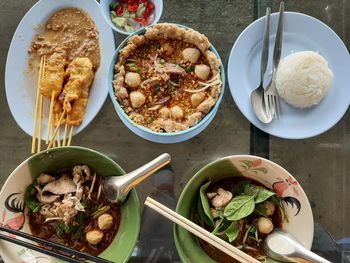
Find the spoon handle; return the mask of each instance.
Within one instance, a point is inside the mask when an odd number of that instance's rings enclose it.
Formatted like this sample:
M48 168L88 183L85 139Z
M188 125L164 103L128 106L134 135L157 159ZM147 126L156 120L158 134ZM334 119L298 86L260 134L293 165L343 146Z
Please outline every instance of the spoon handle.
M299 245L295 254L299 255L298 256L311 262L318 263L333 263L319 256L315 253L307 249L300 245L300 247Z
M125 192L128 192L137 185L149 176L157 171L166 165L170 163L171 159L171 157L168 153L164 153L158 157L148 163L129 173L128 174L125 178L125 184L128 186L125 188Z

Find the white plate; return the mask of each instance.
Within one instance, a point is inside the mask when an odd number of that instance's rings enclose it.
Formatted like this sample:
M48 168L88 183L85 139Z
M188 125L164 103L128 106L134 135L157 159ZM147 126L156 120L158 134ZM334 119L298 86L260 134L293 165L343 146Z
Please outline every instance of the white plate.
M264 124L258 120L254 113L250 103L249 97L252 90L259 86L260 78L260 62L264 22L264 18L260 18L247 27L240 35L236 41L231 51L228 64L228 80L232 96L236 104L240 110L250 122L260 129L272 135L283 138L294 139L300 139L307 138L318 135L326 131L335 125L342 117L348 108L350 101L350 87L349 89L350 77L349 71L350 65L350 56L342 40L337 36L335 32L322 22L314 18L303 14L291 12L285 12L285 18L281 59L294 52L310 50L315 51L322 55L328 62L330 67L334 74L333 86L325 98L318 105L308 109L297 109L287 104L281 99L281 117L269 124ZM274 44L277 27L278 13L271 14L269 73L270 71Z
M115 45L114 38L112 30L105 21L100 11L99 4L94 0L41 0L32 7L23 18L18 26L11 43L7 58L5 76L5 83L7 100L12 114L19 126L28 134L32 137L34 124L34 117L37 83L37 75L33 76L27 72L28 66L28 55L27 51L32 41L36 34L35 28L46 23L47 19L58 10L69 7L76 7L85 10L94 21L99 32L100 48L101 56L100 67L96 73L94 81L90 90L90 95L84 119L81 125L75 129L75 135L82 130L90 123L102 107L108 93L108 83L106 78L109 67L110 56L114 55ZM45 98L42 139L46 139L46 132L48 116L49 100Z

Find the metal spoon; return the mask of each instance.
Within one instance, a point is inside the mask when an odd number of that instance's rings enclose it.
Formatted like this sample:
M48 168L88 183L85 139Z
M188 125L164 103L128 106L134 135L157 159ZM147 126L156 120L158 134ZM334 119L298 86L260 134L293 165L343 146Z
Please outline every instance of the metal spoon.
M254 111L259 120L264 123L269 123L273 120L272 116L267 109L265 105L266 105L264 95L264 89L263 85L267 67L268 61L269 50L270 20L271 8L268 7L266 10L266 14L264 30L263 43L261 58L260 81L260 85L255 89L251 92L250 97L251 104Z
M275 229L272 233L267 236L264 243L264 249L267 255L273 259L278 261L285 262L303 262L326 263L332 263L325 259L310 251L301 245L295 238L295 237L290 234L285 232L280 229Z
M102 181L102 190L107 200L112 203L123 203L131 189L138 185L142 181L166 165L170 163L172 157L167 153L165 153L146 164L131 172L121 176L114 176L108 177Z

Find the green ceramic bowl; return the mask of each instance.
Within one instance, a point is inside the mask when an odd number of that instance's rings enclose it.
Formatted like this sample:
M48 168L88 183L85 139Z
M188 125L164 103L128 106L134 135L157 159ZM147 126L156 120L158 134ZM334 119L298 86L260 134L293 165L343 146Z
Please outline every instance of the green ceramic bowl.
M290 173L280 166L266 159L260 157L249 155L236 155L226 157L215 161L207 165L195 174L187 184L182 192L177 204L176 211L190 220L193 207L199 195L199 190L202 185L210 180L215 181L228 177L235 176L242 176L256 180L268 188L272 189L283 199L287 201L292 197L299 201L300 206L299 210L286 201L285 203L286 212L289 219L289 223L283 223L283 229L293 234L306 248L310 249L312 244L314 227L312 211L308 200L302 188ZM202 249L196 237L181 227L174 225L174 236L176 247L182 262L189 263L195 262L208 263L215 263Z
M19 165L11 174L5 183L0 193L0 223L15 229L30 233L26 218L24 211L12 211L5 207L6 199L10 201L17 199L17 202L23 202L23 195L27 186L42 172L48 173L71 167L78 164L85 164L91 167L97 174L105 177L110 176L117 176L125 174L122 168L107 156L90 149L79 147L60 147L41 152L31 157ZM101 257L116 262L127 262L133 250L139 235L140 225L140 211L139 202L136 191L132 190L127 199L121 208L121 216L120 227L114 240L111 244L100 256ZM30 262L35 259L47 259L39 262L56 262L58 261L45 255L2 241L0 241L0 253L5 262Z

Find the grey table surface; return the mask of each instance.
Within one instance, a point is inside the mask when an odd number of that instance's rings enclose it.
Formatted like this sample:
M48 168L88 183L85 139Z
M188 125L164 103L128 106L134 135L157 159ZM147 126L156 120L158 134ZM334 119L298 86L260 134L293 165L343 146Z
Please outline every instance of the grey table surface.
M346 257L348 248L337 245L335 241L350 236L350 175L350 111L333 127L321 135L309 139L299 140L287 140L270 136L251 125L245 118L234 103L228 88L226 88L224 99L214 120L201 134L188 141L172 145L166 145L151 143L138 137L126 128L116 114L109 97L98 115L88 127L73 139L73 144L91 148L106 154L116 161L127 171L131 171L163 152L169 152L173 158L171 165L137 187L141 204L149 193L161 200L169 206L174 207L183 187L193 174L206 164L220 157L236 154L253 154L268 158L282 166L295 176L303 187L310 201L316 223L313 250L335 262L348 262ZM173 22L189 26L207 35L220 54L226 69L229 53L235 41L244 28L256 19L264 14L266 6L272 6L274 11L278 10L279 1L265 0L246 1L232 0L210 1L198 0L189 1L183 0L165 0L161 21ZM8 1L0 0L0 83L2 91L0 95L0 172L0 187L4 183L10 173L24 160L30 156L30 146L31 138L22 131L16 123L11 114L6 100L4 78L7 52L14 32L22 17L36 1L32 0ZM157 216L147 209L143 208L143 217L140 237L130 262L179 262L172 236L172 224ZM350 0L286 0L286 10L300 12L316 17L330 26L350 49ZM157 186L163 183L171 184L171 189L165 193L157 190ZM124 36L116 34L117 45L123 40Z

